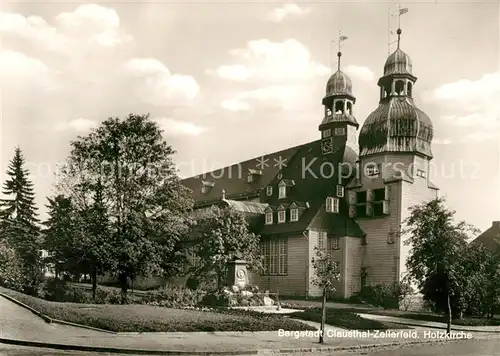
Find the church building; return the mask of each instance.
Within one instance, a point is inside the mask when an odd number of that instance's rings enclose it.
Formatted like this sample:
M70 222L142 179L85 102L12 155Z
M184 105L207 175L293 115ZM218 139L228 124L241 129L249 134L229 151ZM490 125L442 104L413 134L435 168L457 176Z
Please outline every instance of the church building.
M318 296L322 293L312 282L314 271L311 261L315 254L315 248L328 249L337 263L341 277L336 289L336 296L347 298L365 285L387 283L401 280L405 273L405 262L409 249L400 233L402 223L409 214L408 207L437 198L438 188L428 179L432 151L433 127L430 118L415 105L413 95L416 78L413 74L411 58L400 48L401 29L397 29L398 41L397 49L386 59L382 76L378 81L380 96L379 106L366 118L361 128L355 116L355 98L351 80L340 68L340 51L338 55L338 70L329 78L323 99L324 115L319 124L318 140L244 161L218 170L183 180L183 184L192 190L196 214L201 214L214 204L224 204L251 216L254 232L261 236L261 252L264 259L265 273L250 275L250 283L271 291L279 290L280 295Z

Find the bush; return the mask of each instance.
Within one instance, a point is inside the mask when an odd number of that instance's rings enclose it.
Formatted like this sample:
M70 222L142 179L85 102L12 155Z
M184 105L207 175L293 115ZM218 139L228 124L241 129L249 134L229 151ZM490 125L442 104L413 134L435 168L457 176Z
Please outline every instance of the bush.
M409 284L402 282L394 282L390 284L381 284L365 287L356 295L352 299L368 303L374 306L381 307L385 309L399 309L405 299L409 297L412 293L412 289Z
M121 291L115 290L109 290L98 287L97 286L95 303L98 304L111 304L115 305L122 304L130 304L131 302L128 296L124 299L123 295L122 295Z
M196 290L199 289L200 285L200 281L196 278L191 276L191 278L190 276L186 282L186 287L192 290Z
M147 296L143 298L142 302L146 304L164 307L174 308L193 307L199 304L205 296L205 292L198 290L193 290L188 288L169 285L167 286L155 291L149 292Z
M203 306L224 307L239 306L243 307L258 306L264 306L265 297L269 297L269 293L259 293L258 287L248 285L242 290L234 286L230 289L226 287L223 288L218 291L207 294L201 301L199 305Z
M42 284L41 289L40 296L49 301L63 302L67 302L68 297L67 296L69 289L65 281L59 279L53 278L49 278Z

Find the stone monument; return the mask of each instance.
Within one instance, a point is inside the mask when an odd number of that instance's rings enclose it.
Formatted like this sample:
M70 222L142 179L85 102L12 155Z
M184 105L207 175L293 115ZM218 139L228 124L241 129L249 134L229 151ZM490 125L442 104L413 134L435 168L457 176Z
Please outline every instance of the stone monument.
M241 289L245 287L249 282L248 276L247 265L246 261L236 256L233 260L228 262L228 279L227 283L229 287L235 285Z

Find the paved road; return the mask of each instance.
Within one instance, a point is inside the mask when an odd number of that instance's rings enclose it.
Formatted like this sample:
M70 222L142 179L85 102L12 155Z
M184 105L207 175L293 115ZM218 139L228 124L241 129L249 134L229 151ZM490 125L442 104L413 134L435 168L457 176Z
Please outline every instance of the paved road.
M0 296L0 337L21 340L44 341L50 340L55 335L59 335L63 334L69 337L89 338L94 337L101 336L102 333L90 330L63 325L49 324L31 312Z
M480 340L471 340L447 344L427 346L416 346L381 350L371 353L354 351L347 353L318 353L317 356L356 356L360 355L373 356L433 356L437 355L450 356L493 356L500 355L500 338L496 339ZM64 351L36 348L2 345L0 343L0 355L5 356L112 356L122 356L118 354L95 353L68 351ZM315 355L310 353L298 354L297 353L292 356L308 356ZM127 356L135 356L130 354Z

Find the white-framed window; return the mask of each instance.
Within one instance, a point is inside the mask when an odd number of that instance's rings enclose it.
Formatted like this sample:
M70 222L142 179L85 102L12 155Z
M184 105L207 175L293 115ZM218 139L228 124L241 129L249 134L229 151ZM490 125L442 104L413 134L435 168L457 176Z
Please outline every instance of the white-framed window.
M336 250L340 248L340 239L338 238L330 238L329 241L329 249L334 250Z
M331 129L326 129L322 131L322 138L326 138L331 137L332 134Z
M273 191L273 187L271 186L267 186L266 189L266 195L268 196L272 196Z
M326 199L326 210L327 212L338 213L339 211L339 198L329 197L327 198Z
M266 212L265 217L265 224L268 225L273 224L273 212Z
M286 186L283 186L279 187L279 198L281 199L286 198Z
M344 197L344 187L341 185L337 185L336 188L336 193L337 197L341 197L340 198Z
M294 209L290 209L290 221L294 222L298 221L298 209L296 208L292 208Z
M323 250L326 248L327 239L327 235L326 232L322 231L320 231L318 237L318 249Z
M416 171L417 176L424 178L426 178L426 172L424 170L418 169L417 168L417 173Z
M201 188L202 195L203 194L209 193L207 192L211 189L207 186L203 185Z
M286 275L287 273L288 262L287 259L287 238L279 237L281 238L276 238L266 239L261 242L261 254L263 258L263 275Z
M253 176L252 174L248 174L247 177L247 181L248 183L252 183L253 181Z
M335 136L341 136L345 135L345 128L341 127L343 128L335 128Z
M284 223L286 220L286 214L285 210L279 210L278 213L278 223Z

